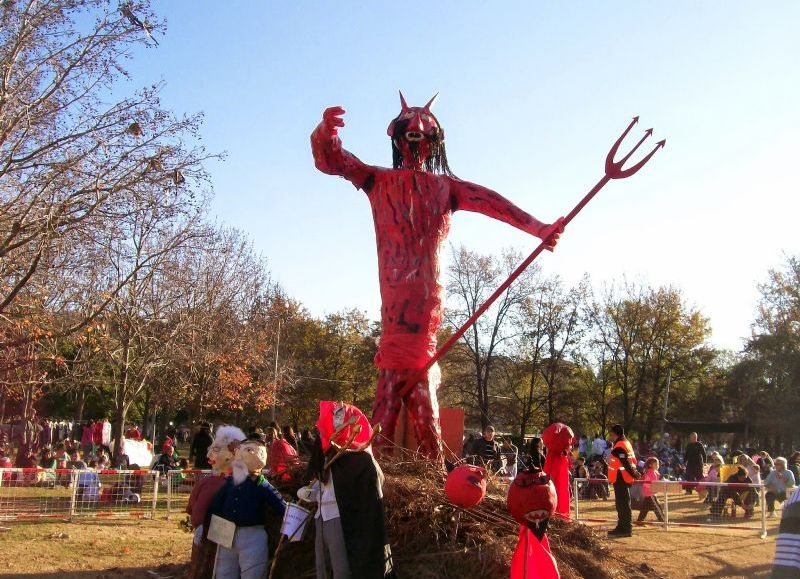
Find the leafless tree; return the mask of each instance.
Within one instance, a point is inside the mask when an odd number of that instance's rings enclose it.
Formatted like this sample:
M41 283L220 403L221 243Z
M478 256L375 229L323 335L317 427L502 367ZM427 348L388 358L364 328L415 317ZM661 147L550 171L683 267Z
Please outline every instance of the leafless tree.
M490 422L491 379L496 359L519 333L520 329L514 322L514 313L531 294L539 268L533 266L523 273L482 317L466 332L446 360L449 375L444 375L444 381L459 390L476 406L480 414L481 427L485 428ZM501 259L480 255L461 247L455 250L446 288L448 293L448 306L445 316L446 323L453 328L458 328L475 312L521 260L520 256L511 251L505 252Z
M122 82L129 76L123 64L140 47L149 43L149 34L164 29L154 18L147 1L126 2L125 8L147 27L136 26L116 3L99 0L4 1L0 23L0 322L7 326L27 321L27 332L0 332L0 346L8 347L47 336L66 335L86 327L110 304L125 285L139 277L138 269L128 270L98 296L95 279L90 265L105 258L114 239L116 223L141 210L147 201L164 212L172 211L170 198L184 204L206 181L201 162L207 155L196 141L200 117L177 117L159 105L160 84L134 92ZM135 264L146 269L161 252L151 251Z

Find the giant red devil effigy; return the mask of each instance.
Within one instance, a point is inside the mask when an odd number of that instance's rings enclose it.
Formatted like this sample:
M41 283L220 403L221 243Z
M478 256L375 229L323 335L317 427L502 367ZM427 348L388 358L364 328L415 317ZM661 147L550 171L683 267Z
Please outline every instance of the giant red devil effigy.
M431 110L435 96L423 107L409 107L400 93L401 112L387 127L393 151L393 168L386 168L367 165L342 147L337 130L344 125L342 107L331 107L324 112L322 121L310 136L316 167L324 173L341 176L366 193L372 209L377 245L380 290L382 301L381 314L382 330L375 362L380 370L372 421L381 424L386 439L392 440L399 413L404 402L411 414L420 450L432 458L441 452L440 432L436 391L440 381L439 365L429 363L436 352L437 334L443 315L443 290L440 280L439 254L449 231L452 214L458 210L477 212L502 221L544 240L550 249L554 246L562 229L560 222L551 225L541 222L492 190L457 178L449 169L444 142L444 131Z

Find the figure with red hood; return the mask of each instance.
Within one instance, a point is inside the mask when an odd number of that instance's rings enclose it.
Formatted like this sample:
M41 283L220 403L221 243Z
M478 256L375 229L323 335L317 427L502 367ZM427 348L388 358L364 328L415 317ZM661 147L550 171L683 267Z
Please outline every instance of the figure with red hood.
M372 420L382 425L385 440L393 440L396 424L403 402L411 413L420 450L429 457L437 457L442 449L436 392L441 377L436 364L424 376L419 373L436 352L438 331L443 317L443 290L440 280L439 255L450 228L452 214L459 210L477 212L507 223L525 232L547 241L550 249L554 247L563 228L560 221L553 224L543 223L492 190L457 178L450 170L445 150L444 131L431 110L436 96L423 107L408 106L401 92L401 111L391 122L387 131L392 146L393 168L367 165L342 147L337 131L344 126L342 107L331 107L324 112L322 121L310 136L316 168L327 174L342 176L365 193L371 205L377 245L379 282L382 301L381 313L382 331L375 360L379 373ZM407 392L401 400L400 391Z
M562 518L568 519L570 515L569 469L571 449L574 442L574 434L571 428L563 423L556 422L549 425L542 434L542 440L547 450L543 470L551 479L555 489L558 501L556 511Z
M315 517L316 535L315 546L317 579L382 579L395 577L391 553L385 529L383 497L383 473L372 455L370 446L375 434L365 415L356 407L343 402L321 401L317 428L319 432L309 463L307 477L310 484L297 492L300 499L319 502Z
M557 499L556 489L549 475L534 467L529 467L517 475L509 488L507 499L507 507L511 515L520 525L520 532L516 549L512 557L510 579L559 579L560 575L554 558L551 553L548 538L546 534L549 521L556 513Z

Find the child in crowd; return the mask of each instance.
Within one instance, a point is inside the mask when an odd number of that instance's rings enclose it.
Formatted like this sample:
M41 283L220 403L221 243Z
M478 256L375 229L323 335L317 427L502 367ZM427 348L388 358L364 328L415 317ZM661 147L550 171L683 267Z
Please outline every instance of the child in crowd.
M643 523L647 515L651 510L655 513L656 517L659 522L663 522L664 518L662 509L655 492L651 486L652 483L658 481L661 477L659 473L659 460L654 457L650 457L645 461L644 468L644 473L642 477L642 504L638 518L639 523Z
M703 480L706 482L716 483L720 483L720 472L723 460L720 454L716 451L711 453L710 459L711 463L707 473ZM707 494L704 500L704 503L711 504L716 500L719 490L719 486L707 486Z
M97 464L94 460L90 461L88 469L83 470L79 473L77 481L78 490L77 491L77 499L84 503L97 503L100 499L100 491L101 485L99 477L96 471Z
M598 499L607 500L609 497L609 491L607 477L603 470L603 463L598 460L593 463L592 467L591 480L588 487L588 499Z
M583 456L579 456L575 461L571 475L572 480L579 479L589 479L589 472L585 465L586 460ZM581 497L582 498L586 498L588 494L588 487L587 483L583 481L578 481L578 491Z

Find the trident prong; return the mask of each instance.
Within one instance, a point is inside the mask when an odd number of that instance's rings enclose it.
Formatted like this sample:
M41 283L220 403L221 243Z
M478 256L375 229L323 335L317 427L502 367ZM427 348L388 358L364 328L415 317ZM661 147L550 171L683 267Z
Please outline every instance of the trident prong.
M612 147L607 156L605 166L605 171L608 178L613 179L619 179L626 178L634 174L646 164L659 148L664 147L666 140L659 141L653 149L640 161L633 166L627 169L623 169L624 165L643 143L648 138L654 133L652 128L646 130L644 135L628 153L619 161L613 161L622 142L631 130L634 125L638 123L639 117L635 116L628 126Z

